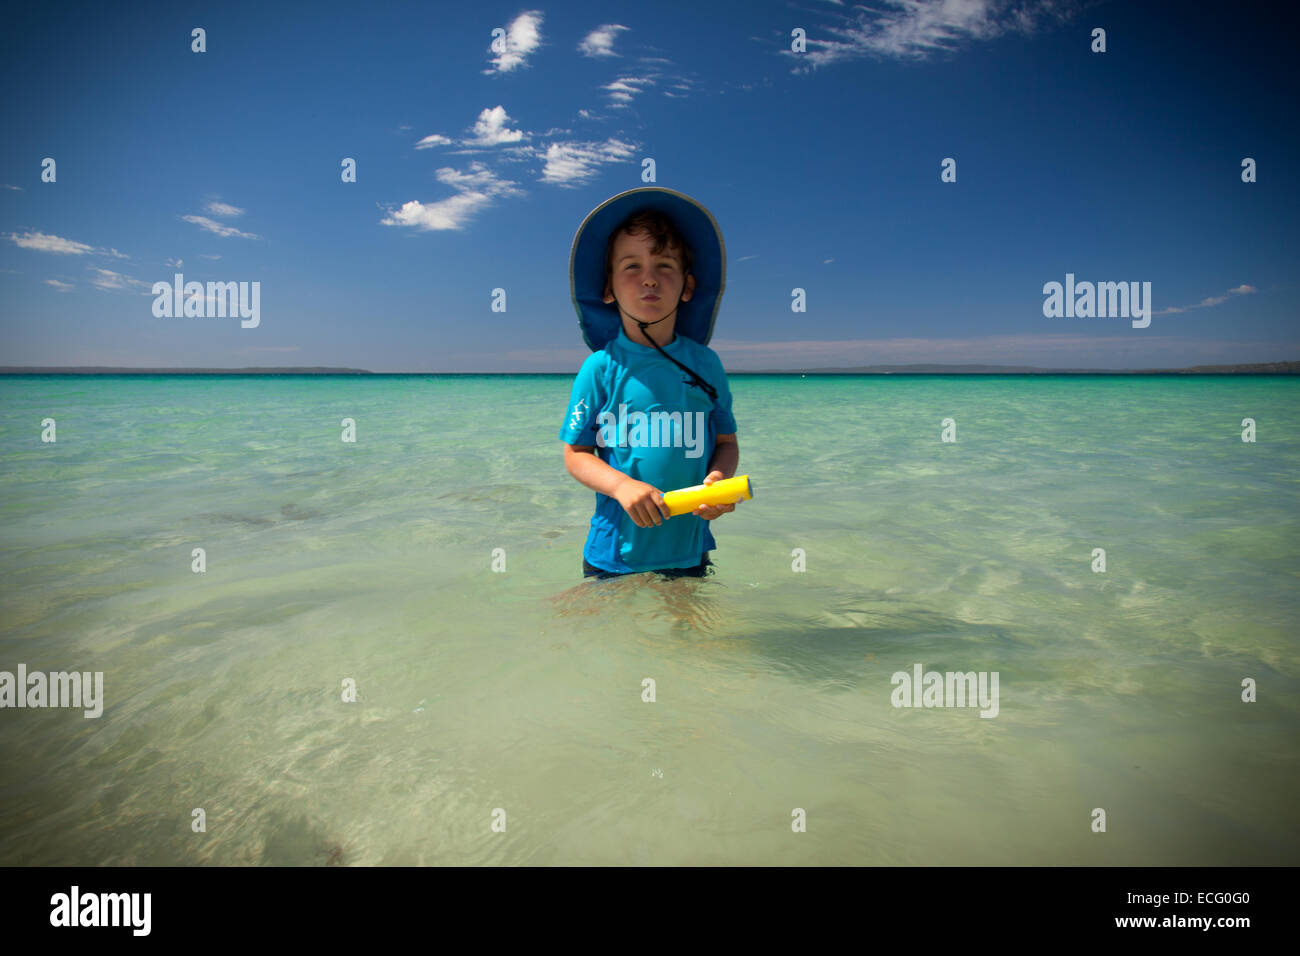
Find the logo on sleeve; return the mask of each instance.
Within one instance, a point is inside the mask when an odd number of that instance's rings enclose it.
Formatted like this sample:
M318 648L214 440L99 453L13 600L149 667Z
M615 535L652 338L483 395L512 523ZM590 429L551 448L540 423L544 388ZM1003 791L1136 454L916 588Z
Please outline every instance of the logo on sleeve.
M587 404L584 397L574 407L571 415L570 428L577 430L581 428L581 424L587 412Z

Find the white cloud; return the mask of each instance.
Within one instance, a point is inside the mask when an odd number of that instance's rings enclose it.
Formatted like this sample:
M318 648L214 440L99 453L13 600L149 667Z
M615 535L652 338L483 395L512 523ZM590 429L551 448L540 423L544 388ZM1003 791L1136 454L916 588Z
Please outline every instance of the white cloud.
M504 108L500 104L494 108L482 110L473 127L474 139L465 141L466 145L487 146L519 142L528 135L520 130L509 130L504 127L510 120Z
M470 171L462 172L449 168L440 168L436 174L438 180L450 186L456 191L456 195L431 203L424 203L414 200L408 201L395 211L391 210L380 224L415 227L424 231L462 229L481 210L491 205L496 198L510 198L525 195L514 182L500 178L482 163L471 163Z
M1206 297L1197 304L1183 307L1169 307L1154 311L1152 315L1178 314L1186 312L1191 309L1212 307L1221 304L1226 301L1233 295L1244 295L1254 293L1258 291L1256 287L1247 284L1243 284L1237 287L1228 290L1226 294L1215 296Z
M183 268L183 260L179 259L173 259L169 258L165 260L165 266L172 268Z
M589 57L608 57L619 56L613 50L613 44L619 32L630 30L625 26L614 24L603 24L582 40L578 48L585 55Z
M583 183L595 175L600 165L626 161L634 155L635 145L610 138L603 143L583 142L551 143L545 155L545 163L541 181L563 185L575 185Z
M788 48L788 37L780 54L796 59L795 73L804 72L842 60L866 56L902 59L924 59L935 53L954 50L963 42L989 40L1007 33L1032 34L1044 20L1052 19L1062 23L1074 14L1075 0L881 0L886 8L860 6L851 14L838 14L839 24L825 29L808 28L807 53L795 53ZM823 39L827 33L837 39Z
M60 281L56 279L46 279L44 282L54 287L57 291L66 292L74 288L73 284Z
M219 201L209 201L205 207L206 211L218 216L231 217L239 216L244 214L245 210Z
M473 136L458 141L441 134L432 134L421 139L416 145L415 149L425 149L437 146L459 144L468 148L457 152L466 153L523 141L531 138L532 134L518 129L511 130L506 127L512 120L502 105L491 108L484 108L471 128Z
M436 146L453 144L455 140L441 134L431 134L418 141L415 147L417 149L426 149Z
M186 215L179 217L184 221L190 222L198 225L204 229L223 237L235 237L251 239L261 238L255 234L243 232L231 226L228 226L205 217L193 215Z
M539 11L526 11L514 19L506 29L504 39L504 50L490 60L494 68L482 71L486 74L497 72L509 72L521 66L527 66L526 58L540 45L543 14Z

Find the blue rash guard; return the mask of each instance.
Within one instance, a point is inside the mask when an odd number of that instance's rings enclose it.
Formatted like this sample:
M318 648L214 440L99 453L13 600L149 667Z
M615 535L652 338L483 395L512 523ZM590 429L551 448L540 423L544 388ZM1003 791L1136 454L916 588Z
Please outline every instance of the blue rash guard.
M621 328L617 337L585 360L575 379L560 440L573 445L594 446L599 457L615 469L664 492L702 484L719 435L737 432L731 409L732 399L720 358L709 348L679 334L662 349L717 389L716 403L701 389L690 384L688 375L653 347L634 343ZM597 492L596 505L584 551L584 560L601 570L624 573L697 566L705 552L717 546L706 521L694 514L674 516L647 528L638 528L616 499Z

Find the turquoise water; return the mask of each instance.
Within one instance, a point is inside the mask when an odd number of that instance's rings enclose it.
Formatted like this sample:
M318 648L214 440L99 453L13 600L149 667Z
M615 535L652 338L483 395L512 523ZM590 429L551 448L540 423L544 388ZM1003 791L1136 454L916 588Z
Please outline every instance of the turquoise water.
M1297 863L1300 569L1300 382L1288 377L732 377L742 465L759 494L716 522L715 576L582 581L580 555L595 497L564 472L558 438L570 376L199 377L0 377L0 669L103 671L106 703L98 720L71 709L0 709L0 864L1292 864ZM999 710L893 707L891 674L924 670L999 673ZM57 420L57 444L39 441L43 418ZM1242 418L1256 419L1258 442L1240 441ZM1243 678L1257 681L1258 702L1241 702ZM357 442L341 442L341 419L355 419ZM946 417L956 419L956 443L938 440ZM192 572L192 548L205 549L206 572ZM1106 810L1106 832L1092 832L1094 807ZM1105 548L1106 572L1092 571L1093 548ZM655 680L656 702L642 702L642 679ZM791 832L794 809L806 811L806 832ZM191 831L193 809L206 813L206 832Z

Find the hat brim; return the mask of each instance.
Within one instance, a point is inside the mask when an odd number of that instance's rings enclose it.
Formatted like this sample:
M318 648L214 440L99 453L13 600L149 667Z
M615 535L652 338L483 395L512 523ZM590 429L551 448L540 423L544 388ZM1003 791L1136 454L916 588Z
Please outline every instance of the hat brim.
M573 238L570 261L571 294L585 342L595 352L618 336L622 323L617 303L606 304L603 300L606 280L606 252L610 233L634 212L643 209L659 210L670 217L691 249L693 259L691 271L696 283L691 300L680 302L674 331L705 345L710 341L725 282L725 248L720 228L711 213L696 200L679 192L661 187L644 187L617 194L599 205L586 216Z

